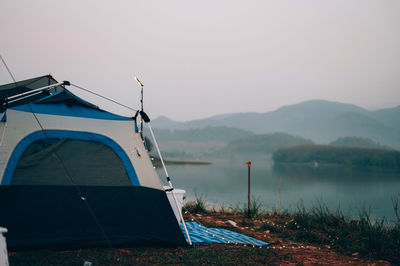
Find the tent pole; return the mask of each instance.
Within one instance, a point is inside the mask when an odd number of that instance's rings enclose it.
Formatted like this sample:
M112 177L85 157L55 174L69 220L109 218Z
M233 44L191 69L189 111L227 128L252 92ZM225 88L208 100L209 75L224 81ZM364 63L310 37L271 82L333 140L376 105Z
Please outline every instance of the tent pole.
M17 99L24 96L32 94L37 94L35 93L41 92L45 90L49 90L55 87L62 86L62 85L66 85L65 82L61 82L61 83L54 84L47 86L32 90L26 92L11 96L6 98L7 101L15 100L17 97Z
M141 85L141 109L142 113L144 111L143 100L143 87L145 86ZM143 119L141 116L141 129L142 139L143 137Z
M135 76L135 79L137 82L141 87L141 100L140 98L141 106L141 112L144 112L143 95L143 90L144 86L142 82ZM143 118L141 115L140 126L140 132L142 139L144 139L143 132Z
M3 99L0 104L0 110L6 110L10 104L37 95L45 91L50 91L50 90L59 86L65 85L69 85L69 81L65 81L63 82L43 87L29 91L15 95L10 96Z
M184 220L182 213L180 210L175 194L173 189L173 185L172 184L165 165L164 161L162 156L157 142L152 129L150 122L146 123L148 124L150 132L159 156L169 185L172 190L171 191L173 198L179 214L181 220L186 234L188 239L189 245L192 246L192 244L191 239Z

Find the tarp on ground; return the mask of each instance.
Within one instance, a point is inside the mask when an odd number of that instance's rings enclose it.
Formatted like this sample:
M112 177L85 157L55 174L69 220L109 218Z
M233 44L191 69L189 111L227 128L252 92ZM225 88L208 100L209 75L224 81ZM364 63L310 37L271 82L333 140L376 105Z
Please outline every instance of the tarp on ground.
M261 247L268 247L270 244L266 242L238 233L229 230L217 228L208 228L201 225L195 222L188 222L186 224L191 240L194 245L221 244L244 244L252 246ZM180 226L182 231L186 238L186 241L188 241L182 223Z

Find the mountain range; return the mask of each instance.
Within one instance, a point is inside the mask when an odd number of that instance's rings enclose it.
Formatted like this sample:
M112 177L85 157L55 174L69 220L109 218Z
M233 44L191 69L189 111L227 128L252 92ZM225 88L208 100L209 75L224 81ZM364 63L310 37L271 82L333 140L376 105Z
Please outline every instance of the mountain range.
M154 128L174 130L202 129L216 127L221 127L236 128L249 131L255 134L265 134L269 133L282 132L309 139L317 143L325 144L342 137L354 136L368 138L395 149L400 149L400 106L373 111L368 110L352 104L347 104L322 100L313 100L282 107L274 111L263 113L256 113L252 112L244 113L235 113L222 115L218 115L203 119L183 122L175 121L163 116L161 116L153 120L152 124Z

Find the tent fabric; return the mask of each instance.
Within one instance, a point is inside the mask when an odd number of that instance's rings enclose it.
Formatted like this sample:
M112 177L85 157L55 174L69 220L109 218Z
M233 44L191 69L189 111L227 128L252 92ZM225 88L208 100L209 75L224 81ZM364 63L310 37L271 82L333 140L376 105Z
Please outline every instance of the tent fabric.
M31 143L24 151L17 165L11 181L11 185L69 185L92 186L125 186L136 185L131 183L125 167L114 151L103 143L83 140L63 139L43 139ZM64 171L64 167L68 170L68 174ZM57 153L58 157L54 155L54 151Z
M48 138L53 139L63 139L69 143L75 144L72 140L87 140L95 143L78 142L84 146L82 147L68 148L64 147L61 151L57 151L57 147L49 148L46 155L51 155L53 164L49 164L42 158L36 156L36 163L35 170L31 166L32 173L23 170L23 166L17 173L17 177L24 175L31 179L35 177L37 182L38 175L42 175L41 180L42 184L47 177L49 186L61 178L58 176L53 180L50 176L59 175L67 178L64 168L54 154L55 151L60 157L65 165L75 173L79 171L81 176L86 174L93 178L95 173L97 179L103 179L105 173L110 173L109 179L118 174L126 173L129 177L131 184L136 186L140 185L136 172L129 158L119 145L112 140L106 137L97 134L84 132L53 130L45 130L43 131L37 131L27 136L19 142L12 154L5 170L1 184L4 185L11 185L12 179L16 172L17 166L23 156L24 153L29 153L29 146L42 140L49 142ZM113 158L113 165L106 165L98 166L102 163L106 163L105 159L95 162L97 167L90 166L91 162L94 158L87 157L89 155L86 149L90 147L97 146L96 143L101 143L112 150L118 156L123 167L118 170L111 170L120 162ZM77 161L78 156L85 156L89 161ZM110 160L112 155L109 153L107 157L104 153L109 150L103 149L103 156ZM24 166L24 161L35 158L26 158L21 162ZM108 168L108 169L100 173L101 168ZM39 172L47 168L46 173ZM75 161L72 163L66 163L71 160ZM95 171L94 173L89 173L90 170ZM51 160L51 158L46 158L47 160ZM110 171L116 171L111 174ZM67 155L62 154L67 152Z
M38 77L12 83L7 84L3 85L0 86L0 100L4 99L4 98L27 92L36 89L58 83L51 75L46 75L44 76Z
M69 107L76 106L82 106L87 108L96 109L97 111L112 115L112 114L99 109L99 107L84 100L75 95L63 86L58 86L50 89L49 92L36 92L28 97L21 99L3 106L5 98L13 96L58 83L52 76L48 75L40 77L12 83L0 86L0 110L3 111L7 108L10 108L18 106L25 105L26 111L31 112L29 104L34 102L37 104L50 104L61 103ZM38 108L42 111L48 108ZM48 113L52 112L47 111Z
M270 244L266 242L238 233L229 230L216 228L208 228L201 225L195 222L187 222L186 225L188 231L192 242L195 245L221 244L244 244L259 247L268 247ZM184 231L183 225L180 226L183 233ZM186 241L188 237L185 235Z
M39 100L35 103L40 104L45 104L60 103L64 103L69 106L77 105L81 105L86 107L90 107L95 109L100 110L99 107L84 100L76 96L66 89L62 89L64 90L55 93Z
M0 126L2 141L0 147L0 184L9 186L16 166L24 150L33 142L39 139L50 138L59 138L96 141L105 144L114 151L122 162L129 177L132 185L139 185L162 190L162 185L150 159L137 128L136 121L130 117L125 117L102 110L74 95L62 87L59 91L34 103L17 106L7 109L7 126ZM57 83L55 79L49 75L0 86L0 98ZM43 128L47 133L43 134Z
M48 86L53 84L57 84L57 81L49 75L42 77L21 81L0 86L0 111L2 112L7 109L11 107L27 104L37 101L44 98L48 97L48 94L53 94L61 91L66 88L62 86L56 86L51 88L47 91L37 91L30 94L22 97L18 99L7 99L10 97L14 96L34 90L40 88Z
M49 95L41 93L37 96L13 103L13 107L4 103L6 97L57 83L50 75L0 86L0 106L6 108L6 121L0 122L0 202L4 203L0 212L0 226L8 227L7 241L10 249L37 247L79 247L105 245L158 244L187 245L162 184L154 168L137 127L135 119L120 116L103 110L74 95L63 87L58 87Z
M164 191L143 187L125 186L121 187L89 186L41 186L0 186L0 202L5 202L0 213L1 226L8 228L7 243L9 250L34 247L48 247L53 246L64 247L83 247L103 245L125 245L166 244L180 246L185 246L186 242ZM90 208L91 212L87 209L85 201Z
M103 143L112 148L121 160L130 178L132 184L144 186L158 189L162 189L162 184L153 166L142 140L140 133L136 132L136 124L134 120L114 120L73 116L36 113L34 117L32 113L18 110L12 108L7 110L7 126L2 130L3 142L0 148L0 183L4 185L10 184L12 175L22 152L34 141L48 137L51 138L59 138L87 140L99 142ZM54 109L54 113L61 108L70 108L66 106L60 107L59 104L42 104L43 108L49 106ZM36 119L39 120L46 133L44 134ZM78 107L83 109L82 114L90 108ZM36 107L35 103L30 106ZM91 109L95 112L98 110Z
M130 117L126 117L114 114L97 109L90 106L86 106L82 104L71 104L67 102L62 102L58 103L54 102L49 104L37 104L23 105L12 107L13 110L24 111L24 112L33 113L31 112L42 114L47 114L64 116L68 116L86 118L90 118L110 120L134 120Z

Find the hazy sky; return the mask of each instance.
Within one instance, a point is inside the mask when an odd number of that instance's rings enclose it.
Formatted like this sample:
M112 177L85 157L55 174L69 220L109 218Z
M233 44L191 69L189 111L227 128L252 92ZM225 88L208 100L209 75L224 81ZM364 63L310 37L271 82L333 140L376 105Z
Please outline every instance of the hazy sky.
M162 114L177 120L191 120L218 114L249 111L262 112L270 111L282 106L312 99L322 99L356 104L369 109L400 106L400 0L393 0L271 1L236 1L232 0L172 1L104 1L70 0L66 1L46 0L0 0L0 53L6 60L15 77L19 80L52 73L57 80L67 80L134 107L139 107L139 87L133 78L136 74L145 85L145 109L152 119ZM12 82L2 64L0 70L0 84ZM127 114L123 109L107 106L123 114Z

